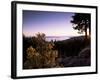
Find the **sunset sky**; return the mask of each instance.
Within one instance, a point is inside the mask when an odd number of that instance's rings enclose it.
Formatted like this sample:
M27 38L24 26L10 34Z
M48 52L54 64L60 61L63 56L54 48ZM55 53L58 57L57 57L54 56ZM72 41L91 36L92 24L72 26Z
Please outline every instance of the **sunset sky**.
M72 24L69 22L73 19L72 18L71 16L75 14L74 13L66 12L53 12L49 11L51 12L45 11L33 11L23 10L23 34L26 36L35 36L35 34L39 32L41 33L45 33L47 37L48 36L76 36L81 35L77 33L77 30L75 30L72 28Z

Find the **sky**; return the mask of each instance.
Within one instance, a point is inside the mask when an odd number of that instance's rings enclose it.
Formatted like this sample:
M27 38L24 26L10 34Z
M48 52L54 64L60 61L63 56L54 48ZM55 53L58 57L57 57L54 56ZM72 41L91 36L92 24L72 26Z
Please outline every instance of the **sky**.
M66 12L59 12L43 11L23 10L23 34L26 36L35 36L38 32L43 33L45 33L47 37L48 36L77 36L79 35L76 30L73 29L72 27L73 27L71 22L70 22L72 19L72 15L73 17L74 13Z

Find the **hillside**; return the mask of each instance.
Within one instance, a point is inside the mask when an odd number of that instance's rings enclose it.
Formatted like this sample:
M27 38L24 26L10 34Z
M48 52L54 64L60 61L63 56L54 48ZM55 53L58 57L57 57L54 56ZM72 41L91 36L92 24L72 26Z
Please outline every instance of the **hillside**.
M59 54L60 59L58 60L61 65L62 63L64 67L68 67L81 66L89 66L91 61L89 60L91 59L90 56L91 56L90 51L91 51L90 46L90 40L88 37L87 41L84 36L79 36L81 37L73 37L69 39L61 41L59 41L55 42L55 49L57 49Z

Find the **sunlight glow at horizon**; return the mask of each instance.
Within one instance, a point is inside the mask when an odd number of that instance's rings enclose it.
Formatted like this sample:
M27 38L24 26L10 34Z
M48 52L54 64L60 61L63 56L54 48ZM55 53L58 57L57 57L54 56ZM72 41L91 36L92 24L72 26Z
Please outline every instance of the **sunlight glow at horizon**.
M72 27L74 27L71 25L73 24L69 22L72 20L72 15L74 15L74 13L64 12L53 12L49 11L51 12L45 11L33 11L23 10L23 34L28 37L31 36L36 36L34 35L38 33L38 32L46 34L46 36L79 36L84 34L78 34L76 29L75 31Z
M26 37L32 37L32 36L36 36L37 33L43 33L46 34L46 36L81 36L81 35L84 35L84 33L83 34L78 34L78 31L77 30L72 30L72 33L71 30L69 32L62 32L62 31L59 31L59 34L58 31L54 31L54 32L52 31L51 33L49 32L48 34L47 32L41 32L41 31L37 31L37 32L29 32L27 31L27 32L23 32L24 35L25 35ZM52 33L53 32L53 33ZM51 34L52 34L52 35Z

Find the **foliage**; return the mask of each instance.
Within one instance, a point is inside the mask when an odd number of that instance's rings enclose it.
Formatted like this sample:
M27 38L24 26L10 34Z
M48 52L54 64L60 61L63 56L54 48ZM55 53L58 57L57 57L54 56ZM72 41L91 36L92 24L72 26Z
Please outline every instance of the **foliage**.
M24 69L30 69L39 68L43 68L58 67L59 66L60 67L58 62L57 61L58 55L58 51L57 50L53 50L54 43L52 42L46 42L45 39L45 34L41 33L36 34L36 37L32 38L32 42L31 40L32 44L34 44L35 41L36 43L35 47L34 45L31 45L26 49L26 52L27 56L26 54L27 59L24 63ZM36 40L33 40L34 38Z
M80 13L75 13L75 15L71 17L74 19L70 22L73 23L74 27L73 26L74 29L80 31L77 33L81 33L85 32L85 36L87 37L87 29L89 29L89 36L90 34L90 27L91 29L90 25L91 21L90 22L91 18L90 20L90 14Z

